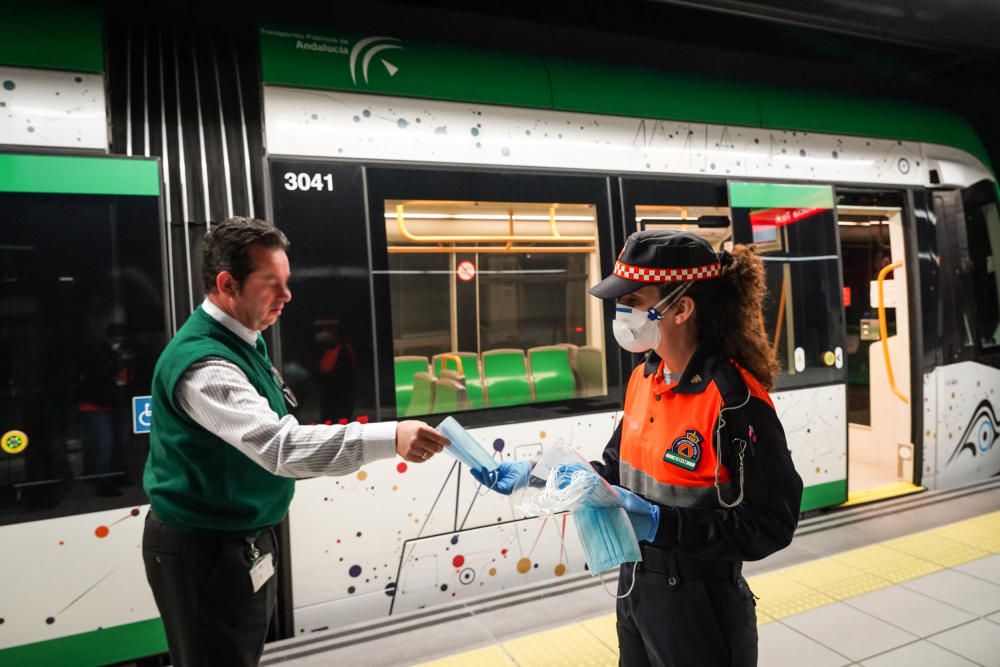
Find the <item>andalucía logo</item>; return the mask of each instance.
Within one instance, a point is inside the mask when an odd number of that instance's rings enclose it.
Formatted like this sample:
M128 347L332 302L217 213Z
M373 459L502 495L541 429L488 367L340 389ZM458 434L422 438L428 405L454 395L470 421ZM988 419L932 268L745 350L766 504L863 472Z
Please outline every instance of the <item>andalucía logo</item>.
M671 446L664 455L663 460L688 470L694 470L701 456L701 444L703 441L703 436L696 430L691 429L686 431L684 435L674 440Z
M386 50L395 49L404 49L399 43L400 39L381 36L374 36L359 40L350 51L349 66L353 84L357 86L357 68L359 56L361 73L365 84L368 85L368 69L371 61L375 55ZM391 78L399 71L397 67L383 58L379 59Z

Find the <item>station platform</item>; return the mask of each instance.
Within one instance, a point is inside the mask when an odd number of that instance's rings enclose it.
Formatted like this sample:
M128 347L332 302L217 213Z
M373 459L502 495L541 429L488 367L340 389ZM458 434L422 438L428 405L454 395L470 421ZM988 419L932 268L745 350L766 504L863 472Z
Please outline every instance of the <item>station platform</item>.
M871 667L1000 666L1000 494L1000 479L946 492L929 491L879 503L853 507L802 521L791 546L763 561L745 564L744 573L757 599L760 663L761 667L865 665ZM596 577L584 576L536 589L511 591L480 601L270 644L261 664L307 666L336 664L452 666L471 665L476 667L616 665L618 660L614 610L615 602ZM604 577L608 589L615 590L615 576Z

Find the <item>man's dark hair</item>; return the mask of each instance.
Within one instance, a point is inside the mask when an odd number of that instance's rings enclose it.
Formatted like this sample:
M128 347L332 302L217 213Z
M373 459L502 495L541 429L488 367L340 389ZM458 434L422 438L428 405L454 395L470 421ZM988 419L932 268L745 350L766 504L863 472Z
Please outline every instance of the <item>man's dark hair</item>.
M271 223L263 220L238 216L233 216L212 227L204 239L202 269L203 283L207 294L216 291L216 276L223 271L228 271L241 287L254 268L249 252L250 246L257 245L270 249L288 249L290 244L285 234Z

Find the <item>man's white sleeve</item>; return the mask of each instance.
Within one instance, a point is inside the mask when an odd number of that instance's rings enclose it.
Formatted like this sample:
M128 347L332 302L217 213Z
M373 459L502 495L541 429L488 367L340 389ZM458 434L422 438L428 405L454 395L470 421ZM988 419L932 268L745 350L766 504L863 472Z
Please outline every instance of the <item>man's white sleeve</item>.
M207 358L194 363L179 379L175 388L175 401L198 424L231 445L273 474L293 478L349 474L370 461L394 457L396 422L365 424L354 422L347 425L300 425L293 415L278 416L235 364L221 358Z

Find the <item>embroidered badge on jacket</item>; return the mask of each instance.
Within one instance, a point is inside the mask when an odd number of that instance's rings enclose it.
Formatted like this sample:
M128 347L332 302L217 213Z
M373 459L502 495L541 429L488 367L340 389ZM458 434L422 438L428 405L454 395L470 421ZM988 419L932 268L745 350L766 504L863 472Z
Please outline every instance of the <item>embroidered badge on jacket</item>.
M701 445L704 437L696 430L691 429L686 431L684 435L674 440L670 447L663 456L664 461L691 471L696 467L701 455Z

